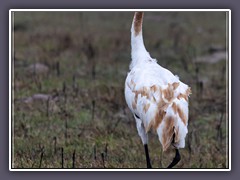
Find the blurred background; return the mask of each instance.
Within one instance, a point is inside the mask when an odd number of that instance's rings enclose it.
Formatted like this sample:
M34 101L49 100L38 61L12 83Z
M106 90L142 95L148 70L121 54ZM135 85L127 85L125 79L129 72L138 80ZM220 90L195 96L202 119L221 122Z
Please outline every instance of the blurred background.
M12 168L146 168L144 149L136 128L135 121L126 104L124 97L124 83L128 72L131 59L130 30L134 12L14 12L12 20L13 25L12 34L14 38L12 72L14 76L12 83L13 102L12 123L12 141ZM189 132L186 138L186 147L180 150L182 159L176 168L228 168L228 86L227 37L227 12L145 12L143 27L143 33L145 45L152 57L157 59L159 64L179 76L181 80L192 88L192 94L190 98L190 107ZM173 148L163 153L159 140L155 132L151 132L149 136L149 149L153 168L166 168L174 156Z

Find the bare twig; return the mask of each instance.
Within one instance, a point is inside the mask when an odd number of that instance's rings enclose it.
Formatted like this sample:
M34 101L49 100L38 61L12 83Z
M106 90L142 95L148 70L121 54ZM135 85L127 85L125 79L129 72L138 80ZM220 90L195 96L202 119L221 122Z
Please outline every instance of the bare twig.
M106 143L105 146L105 157L107 161L108 153L108 143Z
M65 95L66 89L66 84L64 80L62 90Z
M203 93L203 82L202 81L198 81L197 84L197 89L198 97L202 97Z
M73 153L72 160L72 168L75 168L75 148Z
M221 75L221 82L223 82L226 77L226 66L223 66L221 72L222 70Z
M94 59L92 59L92 68L91 72L92 76L92 79L95 80L96 74L96 63Z
M224 113L223 111L221 114L221 116L216 126L217 133L217 137L216 138L219 143L220 145L221 143L223 138L222 134L222 130L221 126L223 121Z
M97 159L96 152L96 143L93 148L93 155L95 161Z
M48 97L47 102L47 117L49 117L50 107L50 97Z
M42 164L43 154L44 156L44 151L42 149L40 159L39 168L41 168Z
M61 151L61 163L63 169L64 167L64 150L62 146Z
M68 136L68 119L69 118L65 117L65 131L64 135L65 139L65 144L67 144Z
M160 155L160 162L159 163L161 169L163 166L163 161L162 163L163 159L163 152L161 148L160 152L161 150Z
M92 100L92 121L94 121L95 107L95 100Z
M121 118L118 118L117 122L115 123L113 128L111 129L109 133L114 133L116 128L117 128L117 127L121 120Z
M91 70L91 76L93 80L95 79L96 75L96 62L94 58L96 54L96 50L93 46L91 40L90 42L89 38L84 38L84 42L85 46L84 46L83 50L85 53L87 57L91 63L90 64L91 68L90 66Z
M193 131L189 132L187 140L187 146L189 154L188 160L190 163L192 151L191 145L192 141L192 132Z
M105 164L104 153L101 153L102 161L104 169L105 167L106 169Z
M77 76L73 75L72 80L73 80L72 84L72 88L75 89L76 87L76 77Z
M53 139L54 143L54 154L56 154L57 150L56 146L57 142L57 139L55 135Z
M75 91L75 95L77 98L79 90L79 86L77 82L76 84Z
M33 76L33 79L39 91L41 91L42 87L42 83L41 82L37 76Z
M56 64L57 75L59 78L60 74L60 64L59 60Z
M64 101L64 109L66 109L67 99L66 85L66 84L67 83L63 82L62 93L63 91Z

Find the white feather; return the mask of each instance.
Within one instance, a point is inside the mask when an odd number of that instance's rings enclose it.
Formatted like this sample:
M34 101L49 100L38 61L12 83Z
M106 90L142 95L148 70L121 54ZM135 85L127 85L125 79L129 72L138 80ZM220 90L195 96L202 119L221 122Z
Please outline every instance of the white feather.
M185 145L185 138L188 131L187 128L187 122L185 125L181 115L185 117L188 121L188 101L183 97L188 97L189 93L187 93L189 88L186 84L182 83L177 76L173 75L170 71L163 67L158 64L157 63L156 59L153 59L146 50L144 45L141 30L136 36L134 33L134 20L131 31L131 45L132 49L131 54L132 60L130 66L130 71L127 76L125 83L125 96L127 104L133 114L137 115L139 119L135 117L137 122L137 126L138 132L142 140L143 144L147 144L147 132L142 130L143 128L147 129L154 119L159 111L159 107L158 105L162 100L166 103L166 107L164 110L166 113L164 117L161 121L156 130L160 141L163 145L163 136L164 128L166 128L168 117L174 117L174 128L173 132L177 133L178 137L178 141L173 144L176 148L183 148ZM169 101L162 92L171 86L174 83L179 83L175 90L172 86L172 89L174 93L173 97L169 103ZM177 106L183 114L175 112L173 104ZM154 86L160 88L156 91L154 91L150 88ZM138 92L144 89L148 95L139 93ZM148 108L145 107L150 104ZM134 104L137 103L134 108Z

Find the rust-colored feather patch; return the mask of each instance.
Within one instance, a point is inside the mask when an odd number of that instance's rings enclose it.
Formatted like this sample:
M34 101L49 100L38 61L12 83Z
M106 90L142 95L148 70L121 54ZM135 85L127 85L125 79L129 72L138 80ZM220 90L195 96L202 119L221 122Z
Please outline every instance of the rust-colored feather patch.
M142 97L145 96L149 99L150 95L149 97L149 93L147 87L143 87L140 91L140 93Z
M172 104L172 107L175 114L177 113L177 106L175 102Z
M141 12L135 12L134 19L134 33L136 37L140 32L141 32L142 28L143 14L145 13Z
M175 136L174 141L175 144L179 143L180 140L179 127L178 128L174 127L174 132Z
M170 145L171 144L174 132L174 117L170 116L166 117L166 118L164 122L165 123L165 127L163 128L162 137L162 141L163 151L166 151Z
M134 90L136 85L131 79L130 85L132 88L132 92L135 93L134 101L132 103L133 110L137 108L137 103L139 95L142 97L145 97L150 100L151 92L156 93L158 90L161 95L160 98L158 102L156 102L156 100L153 95L153 102L157 103L157 110L154 117L149 123L147 127L145 125L145 129L147 133L152 127L153 129L154 130L158 130L157 129L162 122L164 118L166 115L166 111L170 104L173 102L172 106L174 113L179 115L180 118L185 125L187 124L187 120L186 116L180 107L174 102L173 103L174 96L174 92L178 87L180 83L176 82L172 84L169 83L167 88L166 89L162 89L162 88L155 85L154 85L150 87L143 87L138 90ZM187 101L188 100L188 96L191 92L190 88L188 88L185 93L185 94L180 93L177 97L179 99L183 98ZM143 105L143 110L146 114L150 106L150 103ZM173 118L175 117L170 117Z
M154 92L154 94L157 90L157 86L155 85L154 85L150 87L150 90Z
M180 101L181 98L184 98L187 102L188 100L188 98L191 93L191 88L189 87L185 92L184 94L180 93L177 97Z
M186 94L184 94L180 93L177 97L180 101L181 98L184 98L187 102L188 100L188 98Z
M188 89L186 91L186 95L189 96L192 92L191 93L191 88L189 86Z
M179 82L175 82L171 85L173 86L173 90L176 90L180 83Z
M156 130L157 130L157 129L162 122L162 121L164 118L166 114L167 113L163 110L161 108L158 112L157 114L156 112L155 119L153 126L153 129Z
M132 103L132 108L135 109L136 109L136 104L134 100Z
M173 110L175 114L178 114L180 118L185 125L187 124L187 120L186 116L180 107L174 102L172 105Z
M167 88L162 90L163 96L169 103L173 98L174 96L174 91L172 87L172 85L168 84L168 87Z
M145 113L147 112L150 106L149 102L148 104L145 104L143 109Z
M138 97L138 93L135 93L135 96L134 101L136 105L137 103Z
M167 108L169 104L162 100L164 99L160 98L159 102L157 104L157 110L154 117L149 124L146 130L147 133L152 127L155 131L156 131L159 126L162 122L162 121L164 118L166 114L166 111L165 111ZM161 95L162 91L161 88L159 90Z
M143 87L139 90L133 90L133 93L135 93L135 103L137 103L138 96L140 93L141 97L145 96L148 100L150 97L149 92L147 88L148 87Z
M177 112L180 118L186 126L187 123L187 119L184 113L180 107L178 105L177 107Z

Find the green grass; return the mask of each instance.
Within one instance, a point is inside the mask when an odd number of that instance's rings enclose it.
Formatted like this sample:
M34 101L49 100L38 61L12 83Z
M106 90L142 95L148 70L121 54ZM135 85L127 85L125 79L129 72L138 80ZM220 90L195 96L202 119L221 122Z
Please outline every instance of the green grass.
M133 13L128 12L14 12L14 52L15 56L14 65L14 108L12 121L14 125L13 129L14 135L12 144L14 168L62 168L62 156L61 149L63 149L64 168L72 168L72 157L75 149L75 168L146 168L144 150L137 132L134 120L126 104L124 97L124 82L128 71L131 58L130 53L130 30ZM190 109L189 132L186 138L186 147L181 150L182 159L176 168L228 168L226 152L227 146L226 141L228 136L226 115L226 83L227 77L225 77L226 61L224 60L212 64L204 62L194 63L196 57L209 54L208 50L212 46L219 46L225 48L226 35L225 31L226 23L225 13L221 12L146 12L143 26L145 45L153 58L157 58L159 63L179 76L182 81L190 85L193 93L190 99ZM165 168L170 162L174 155L173 149L163 153L160 143L156 134L152 131L149 136L149 147L153 168ZM28 74L27 67L36 62L44 64L49 68L49 73L37 74ZM34 100L28 103L24 100L35 94L44 94L51 95L53 99L45 100ZM197 87L199 83L203 84L202 91ZM93 72L93 64L95 68L95 78ZM59 69L56 67L59 62Z

